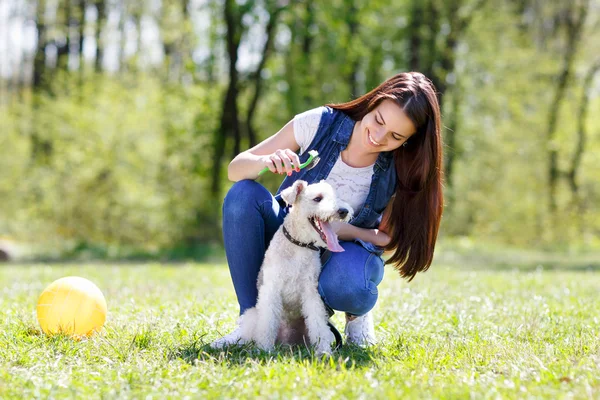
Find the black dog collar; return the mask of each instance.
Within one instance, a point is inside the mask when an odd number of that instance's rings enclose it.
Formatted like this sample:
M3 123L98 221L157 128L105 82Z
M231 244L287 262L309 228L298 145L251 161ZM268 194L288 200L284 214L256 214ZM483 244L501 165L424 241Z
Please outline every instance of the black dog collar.
M292 243L301 247L305 247L315 251L320 251L320 248L316 246L312 243L303 243L291 237L291 236L285 227L283 227L283 232L285 237Z

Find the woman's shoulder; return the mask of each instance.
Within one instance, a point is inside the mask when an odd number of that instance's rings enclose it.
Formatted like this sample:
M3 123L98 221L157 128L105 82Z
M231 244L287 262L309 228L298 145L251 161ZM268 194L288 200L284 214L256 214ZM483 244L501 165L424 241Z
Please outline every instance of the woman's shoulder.
M303 154L314 138L322 121L322 116L326 114L328 111L326 107L323 106L308 110L295 116L293 120L294 134L296 141L300 147L300 154Z
M294 117L295 120L306 120L310 119L312 120L316 119L320 119L323 114L325 113L329 113L331 109L330 107L326 106L320 106L303 112L296 115Z

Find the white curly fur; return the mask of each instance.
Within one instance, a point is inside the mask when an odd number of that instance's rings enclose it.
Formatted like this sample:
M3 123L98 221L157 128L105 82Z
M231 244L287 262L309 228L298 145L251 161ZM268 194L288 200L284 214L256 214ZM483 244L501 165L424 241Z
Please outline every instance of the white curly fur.
M282 225L275 234L265 254L258 281L259 294L256 307L247 310L240 319L241 343L253 341L263 350L272 350L276 342L288 343L304 339L304 321L310 344L315 346L317 354L330 354L334 336L327 324L328 316L326 309L317 289L319 275L322 267L319 252L291 243L284 235L282 230L284 226L293 238L304 243L312 243L325 248L327 244L309 222L309 218L315 217L323 221L347 221L351 218L353 211L349 205L337 198L333 188L324 181L309 185L305 181L299 180L282 192L282 198L292 206ZM343 219L338 212L341 208L349 211ZM322 197L321 201L314 201L318 197Z

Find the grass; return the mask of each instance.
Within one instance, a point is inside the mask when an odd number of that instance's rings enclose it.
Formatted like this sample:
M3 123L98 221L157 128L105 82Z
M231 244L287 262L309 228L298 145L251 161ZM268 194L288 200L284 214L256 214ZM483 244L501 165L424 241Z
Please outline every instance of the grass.
M246 345L223 352L209 350L206 344L233 328L238 309L225 264L168 264L7 265L0 268L0 398L187 398L406 398L411 399L450 398L600 398L599 301L600 275L595 268L535 269L518 270L520 259L514 256L509 267L506 262L464 263L455 255L440 261L410 284L400 280L392 269L387 269L374 315L380 345L365 349L346 345L330 359L320 359L305 348L280 348L270 355ZM102 334L79 342L60 336L49 338L40 333L35 316L36 299L47 284L68 274L82 276L93 281L104 291L110 314ZM338 312L332 320L343 330L343 316ZM531 259L525 256L523 263L530 266Z

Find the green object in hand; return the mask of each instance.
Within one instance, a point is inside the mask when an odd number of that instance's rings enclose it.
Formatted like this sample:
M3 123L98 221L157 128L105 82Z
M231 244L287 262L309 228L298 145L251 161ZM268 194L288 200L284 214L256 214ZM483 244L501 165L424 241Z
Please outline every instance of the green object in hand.
M308 152L309 156L309 157L305 162L301 164L299 168L302 169L308 168L309 169L313 168L319 161L318 152L315 150L311 150ZM268 171L270 171L268 167L266 167L258 173L259 176L263 174Z

